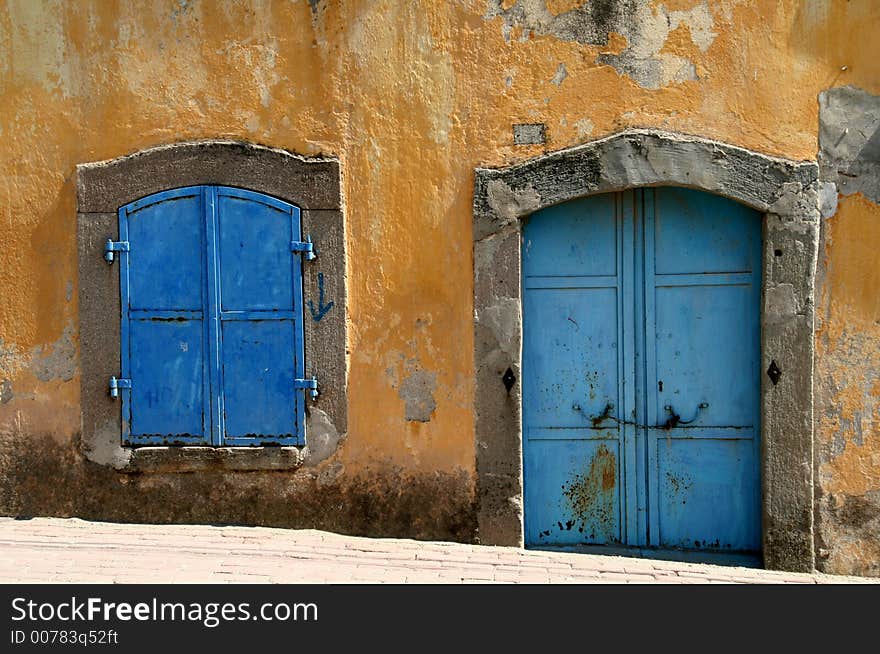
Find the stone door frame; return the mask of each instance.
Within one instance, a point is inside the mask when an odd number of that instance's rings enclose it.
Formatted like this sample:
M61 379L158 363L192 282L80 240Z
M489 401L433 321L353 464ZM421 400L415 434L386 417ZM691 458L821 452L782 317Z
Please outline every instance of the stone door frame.
M727 197L763 213L763 279L761 317L762 380L761 409L762 544L765 568L812 571L815 564L813 528L813 409L814 295L822 193L817 162L793 162L712 140L652 130L629 130L501 169L476 168L473 211L474 279L475 428L479 538L483 544L523 546L523 515L521 353L522 349L521 220L539 209L580 197L649 186L683 186ZM773 381L767 373L773 361L782 374Z

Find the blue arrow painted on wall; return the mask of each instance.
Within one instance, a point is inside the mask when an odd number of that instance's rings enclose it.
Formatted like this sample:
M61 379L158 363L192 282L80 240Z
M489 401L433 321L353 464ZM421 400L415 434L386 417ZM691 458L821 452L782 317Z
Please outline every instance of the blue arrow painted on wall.
M323 273L318 273L319 301L317 311L311 299L307 301L313 320L317 322L321 320L330 309L334 306L334 302L331 301L325 305L324 302L324 282Z

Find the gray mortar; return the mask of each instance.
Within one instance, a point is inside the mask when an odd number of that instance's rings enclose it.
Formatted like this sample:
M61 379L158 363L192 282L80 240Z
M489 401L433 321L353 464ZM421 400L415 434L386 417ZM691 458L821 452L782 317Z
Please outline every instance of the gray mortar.
M734 199L764 213L762 341L762 370L775 360L784 373L775 387L763 374L761 391L762 421L763 553L767 568L811 571L814 566L813 529L813 408L814 290L821 188L817 163L785 161L712 140L651 130L630 130L503 169L476 169L475 178L473 229L474 248L475 434L477 456L478 516L481 543L512 545L523 544L522 482L521 375L522 321L520 275L521 220L533 211L578 197L638 187L672 185L695 188ZM517 378L509 393L500 379L509 367Z
M875 96L853 86L846 86L826 90L819 94L819 160L823 182L835 184L841 194L848 195L859 192L876 203L880 203L880 96Z
M127 472L153 472L223 470L278 470L316 463L331 456L347 431L347 375L345 237L338 161L328 158L306 158L280 150L231 141L207 141L163 146L121 158L77 167L80 355L82 420L81 450L89 460ZM166 189L201 184L232 185L271 195L300 207L303 235L310 235L318 255L314 261L304 261L304 299L318 303L318 273L323 275L325 302L333 301L334 307L318 322L304 309L305 360L306 375L318 377L320 396L307 402L306 443L313 428L316 433L315 449L307 458L300 448L126 448L121 446L121 403L110 398L106 387L110 376L120 374L120 309L118 264L108 265L102 257L106 238L118 238L117 208L139 198ZM69 349L61 341L51 353L40 359L37 373L66 378Z

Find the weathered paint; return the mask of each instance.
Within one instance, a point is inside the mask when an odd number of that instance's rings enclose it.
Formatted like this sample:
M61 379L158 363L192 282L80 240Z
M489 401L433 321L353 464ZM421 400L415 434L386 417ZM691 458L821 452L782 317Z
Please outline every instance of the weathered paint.
M760 438L762 214L718 196L683 188L663 187L596 195L555 205L530 215L522 230L523 343L522 368L523 469L525 544L533 546L597 544L758 552L761 544ZM589 474L578 470L589 460ZM602 494L596 492L600 469Z
M576 0L472 0L450 3L385 0L303 0L288 2L166 2L7 0L0 10L0 325L0 461L0 507L8 513L26 505L41 512L82 512L111 501L123 480L87 471L73 453L80 428L80 397L76 366L77 326L74 166L174 141L226 137L262 143L309 155L323 153L339 156L343 172L348 249L349 434L341 448L316 469L282 477L293 485L332 469L333 484L383 484L380 471L451 480L457 497L471 498L474 479L471 224L473 167L505 165L633 126L693 133L795 160L816 159L819 123L817 95L826 88L849 85L880 95L880 46L873 35L880 9L874 0L800 2L796 0L684 0L619 2L626 20L603 16ZM861 333L850 327L851 316L869 314L877 295L869 274L844 253L866 241L877 219L877 204L848 195L828 224L817 379L827 370L865 389L857 415L871 410L873 367L866 356L840 354L877 348L876 326L867 321ZM829 460L818 468L861 498L880 487L872 471ZM821 385L816 421L819 440L841 432L847 418L833 414L835 387ZM545 124L544 144L514 145L512 124ZM835 571L865 569L857 545L832 551ZM124 482L128 488L183 488L184 481L159 475ZM47 488L23 479L57 474L61 460L77 480ZM874 424L863 420L859 437L868 460L877 453ZM161 521L175 513L155 489L156 503L139 516ZM232 476L228 484L237 488L264 482ZM239 518L273 521L269 510ZM455 531L457 537L475 537L472 526ZM579 21L553 20L574 10ZM357 502L340 490L339 502Z
M818 544L822 568L829 572L880 575L880 269L876 260L880 245L880 208L860 194L840 198L836 215L827 221L823 259L825 276L820 299L819 326L817 333L817 379L819 402L816 409L818 509Z

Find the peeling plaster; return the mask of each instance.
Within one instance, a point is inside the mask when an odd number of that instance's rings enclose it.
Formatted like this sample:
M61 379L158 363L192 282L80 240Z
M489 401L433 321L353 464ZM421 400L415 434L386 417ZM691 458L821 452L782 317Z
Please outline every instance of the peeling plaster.
M585 117L578 120L574 123L577 131L577 135L580 140L593 134L594 128L594 124L590 119Z
M398 395L405 403L405 417L407 421L429 422L437 406L434 396L437 388L437 373L418 369L409 373L401 382Z
M819 162L823 188L822 227L824 254L820 266L821 295L817 334L817 393L816 422L817 444L817 547L820 555L818 567L825 572L880 576L880 441L877 437L880 418L880 269L877 265L880 231L880 98L851 85L827 90L819 94Z
M848 195L859 192L876 203L880 203L880 96L872 95L851 85L827 90L819 94L819 138L820 150L819 161L825 182L836 183L841 194Z
M505 10L503 0L489 0L484 18L490 20L500 17L502 21L502 34L508 42L518 30L520 41L527 41L532 35L553 37L561 40L596 46L608 46L611 34L619 34L625 38L627 44L621 53L600 53L595 61L614 67L619 73L630 77L644 88L654 89L685 81L698 79L695 64L686 58L663 50L670 33L681 25L687 27L692 43L702 52L706 52L717 36L712 15L705 1L687 10L669 10L662 4L656 7L648 0L591 1L564 12L552 14L545 0L519 0Z
M305 465L309 466L317 464L331 457L345 439L346 435L338 432L329 416L323 411L311 406L308 410L307 427L307 445L304 453Z
M566 68L564 63L560 63L553 78L549 81L555 85L559 87L568 75Z
M45 382L57 379L64 381L70 381L77 372L76 346L73 340L74 329L71 324L65 327L61 338L50 348L39 347L35 349L33 362L31 366L37 379Z
M0 341L0 374L6 377L14 377L17 372L26 367L27 363L26 357L22 353L20 348L15 344L5 345L2 338Z

